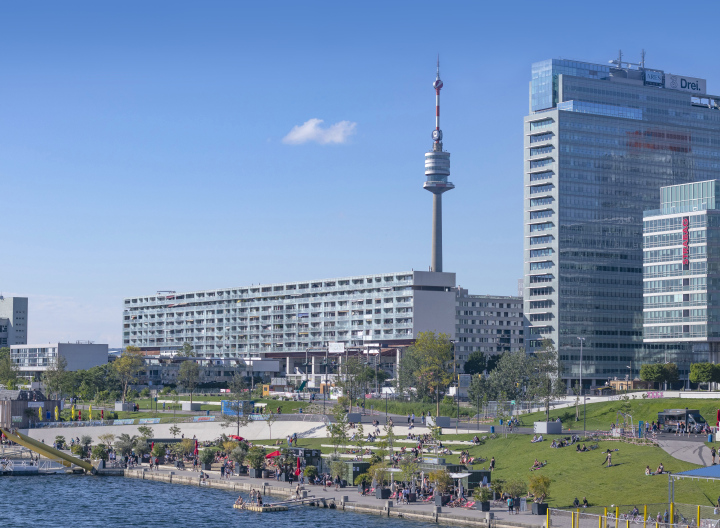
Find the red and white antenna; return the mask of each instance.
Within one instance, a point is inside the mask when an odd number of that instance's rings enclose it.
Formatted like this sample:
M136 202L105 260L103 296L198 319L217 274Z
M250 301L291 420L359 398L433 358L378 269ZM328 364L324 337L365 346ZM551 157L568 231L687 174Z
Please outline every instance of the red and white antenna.
M443 83L440 78L439 71L439 56L438 54L437 63L437 68L436 79L433 83L433 87L436 92L436 126L435 130L433 134L433 139L436 144L441 144L442 138L442 132L440 128L440 91L443 87Z

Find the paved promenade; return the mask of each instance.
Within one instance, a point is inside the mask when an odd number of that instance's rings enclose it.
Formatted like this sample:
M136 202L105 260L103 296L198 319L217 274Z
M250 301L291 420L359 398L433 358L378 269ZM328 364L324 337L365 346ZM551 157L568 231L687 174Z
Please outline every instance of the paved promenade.
M334 500L338 510L355 511L365 513L447 524L474 526L485 525L486 513L477 510L443 507L436 518L435 505L427 503L412 503L408 505L398 505L394 499L388 512L385 508L387 501L377 499L373 496L362 496L357 491L357 487L340 488L337 492L333 486L324 491L322 486L310 485L306 484L303 488L308 495L319 499ZM259 490L272 497L265 503L282 501L294 497L295 483L291 484L279 482L273 479L256 479L236 476L221 480L219 471L209 471L210 477L207 486L220 489L226 489L245 494L251 489ZM198 486L200 494L205 484L201 486L198 472L188 471L178 471L172 468L142 472L142 468L124 471L126 477ZM545 516L536 516L527 511L516 515L509 515L506 508L492 507L491 511L494 515L493 525L538 528L545 525ZM342 496L348 496L348 503L341 504ZM228 508L232 507L232 501L229 497Z
M710 449L703 443L689 439L674 439L665 438L657 440L660 447L671 456L677 459L699 465L708 466L712 464L712 458Z

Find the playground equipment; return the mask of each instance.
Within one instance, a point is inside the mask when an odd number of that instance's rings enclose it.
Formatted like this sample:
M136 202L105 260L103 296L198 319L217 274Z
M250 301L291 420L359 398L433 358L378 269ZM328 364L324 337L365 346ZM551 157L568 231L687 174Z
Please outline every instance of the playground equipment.
M96 474L97 470L89 463L80 459L64 453L56 449L16 431L13 433L5 429L0 428L0 430L9 440L29 449L40 455L52 460L57 460L63 464L63 466L70 468L73 465L77 466L92 474Z

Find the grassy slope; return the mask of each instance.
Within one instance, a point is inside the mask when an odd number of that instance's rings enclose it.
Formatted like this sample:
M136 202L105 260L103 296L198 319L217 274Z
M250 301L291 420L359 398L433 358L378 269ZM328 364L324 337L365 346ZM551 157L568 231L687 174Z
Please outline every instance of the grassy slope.
M629 400L632 409L630 413L636 426L639 420L648 421L657 420L657 413L665 409L686 408L699 409L702 416L712 424L719 406L718 401L709 399L642 399L638 398ZM621 408L621 402L617 401L587 404L586 409L587 428L608 430L611 423L616 423L617 413ZM581 403L579 410L580 414L580 420L575 422L575 407L554 410L550 410L550 416L553 420L559 416L565 427L575 430L583 428L583 407ZM527 415L521 415L524 425L530 425L535 421L544 421L545 413L534 413Z
M528 471L535 459L548 461L548 465L539 472L551 478L552 482L549 503L554 507L569 507L576 496L581 500L585 495L592 506L609 506L613 504L637 504L660 503L667 500L668 476L644 476L646 464L654 471L662 461L668 471L677 472L692 469L698 466L674 459L659 448L633 445L617 442L600 442L598 450L578 454L573 448L552 449L548 441L538 444L531 444L528 435L509 435L508 439L500 438L487 441L484 445L468 448L472 457L496 458L496 469L492 478L527 481L534 472ZM718 493L710 484L686 480L676 486L676 502L711 505ZM331 444L328 438L315 439L299 439L298 446L321 449L326 453L332 452L332 448L320 448L321 444ZM599 451L609 449L619 449L613 456L614 467L608 468L601 465L606 456ZM470 440L473 434L443 435L444 440ZM450 462L459 462L459 450L452 448L454 455L445 457ZM479 469L488 466L487 462L473 467ZM276 440L257 441L269 445Z

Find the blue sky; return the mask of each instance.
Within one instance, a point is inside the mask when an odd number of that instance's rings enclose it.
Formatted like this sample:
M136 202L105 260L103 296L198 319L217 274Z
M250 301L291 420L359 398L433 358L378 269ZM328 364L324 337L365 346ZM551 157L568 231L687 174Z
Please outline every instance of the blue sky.
M606 63L621 47L630 61L646 49L648 66L707 79L710 93L719 92L714 4L607 2L342 2L67 2L6 2L0 5L0 201L3 221L0 291L30 297L29 340L35 342L88 339L120 346L122 297L170 289L178 291L426 268L430 260L431 194L422 189L424 152L430 148L434 117L433 81L436 53L441 55L444 146L452 155L453 191L444 198L444 264L471 292L512 295L522 274L522 120L527 111L531 62L557 56ZM291 143L282 139L309 121ZM329 135L322 130L339 123Z

